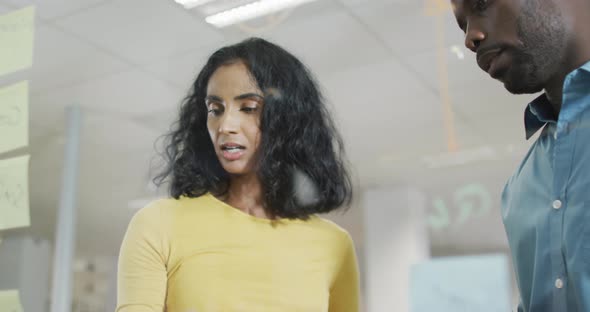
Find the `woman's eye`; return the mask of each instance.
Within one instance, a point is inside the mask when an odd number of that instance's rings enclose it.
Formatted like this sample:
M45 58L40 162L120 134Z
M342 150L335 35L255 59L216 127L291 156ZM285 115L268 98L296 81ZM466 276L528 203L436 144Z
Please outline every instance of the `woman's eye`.
M257 111L258 109L258 107L243 107L241 110L247 113L252 113Z
M214 116L217 116L221 114L221 110L220 109L212 108L208 110L208 113Z

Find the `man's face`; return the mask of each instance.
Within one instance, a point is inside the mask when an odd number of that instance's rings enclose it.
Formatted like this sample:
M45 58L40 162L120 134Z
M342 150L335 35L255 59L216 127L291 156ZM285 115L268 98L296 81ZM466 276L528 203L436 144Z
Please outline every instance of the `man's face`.
M543 90L548 81L558 72L564 59L567 46L566 29L559 5L559 0L451 0L459 27L466 33L465 45L471 50L477 54L478 65L492 77L504 83L505 87L509 92L517 94L528 93L535 93Z

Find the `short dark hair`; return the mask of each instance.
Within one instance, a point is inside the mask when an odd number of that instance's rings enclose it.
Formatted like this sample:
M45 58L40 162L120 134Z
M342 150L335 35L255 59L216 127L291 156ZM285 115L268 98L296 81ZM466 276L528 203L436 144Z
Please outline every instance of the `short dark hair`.
M168 181L170 196L177 198L182 196L197 197L209 192L215 195L221 195L228 191L229 175L222 167L217 157L207 129L207 111L205 103L207 85L211 76L219 67L237 62L243 62L265 95L261 118L261 140L257 170L263 189L265 209L274 216L295 219L305 219L316 213L325 213L350 204L352 193L351 179L345 164L343 142L329 114L318 86L309 70L294 56L279 46L259 38L250 38L239 43L221 48L211 55L196 79L181 106L179 120L175 122L166 136L164 154L167 167L154 179L158 185ZM297 200L294 177L296 171L305 175L315 188L315 200L305 203Z

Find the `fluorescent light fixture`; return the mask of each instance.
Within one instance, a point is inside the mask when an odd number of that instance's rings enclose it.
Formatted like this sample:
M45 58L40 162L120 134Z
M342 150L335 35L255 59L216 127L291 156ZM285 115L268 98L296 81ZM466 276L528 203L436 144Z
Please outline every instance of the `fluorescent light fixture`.
M187 9L191 9L196 7L210 2L214 1L216 0L175 0L175 2L180 4L184 6L183 7Z
M237 7L206 17L206 22L220 28L249 20L283 10L289 8L295 7L305 3L312 2L318 0L261 0Z
M422 160L430 169L441 168L465 165L476 162L497 160L500 156L497 149L494 147L485 145L477 148L458 151L459 152L452 152L440 154L441 155L427 156L423 157Z

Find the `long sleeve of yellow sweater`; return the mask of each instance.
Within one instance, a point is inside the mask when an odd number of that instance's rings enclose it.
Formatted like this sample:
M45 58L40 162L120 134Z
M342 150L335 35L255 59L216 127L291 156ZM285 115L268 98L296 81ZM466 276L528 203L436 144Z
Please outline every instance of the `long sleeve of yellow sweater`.
M359 278L356 258L352 241L348 233L333 223L315 216L307 220L268 220L253 217L225 204L211 195L205 195L198 198L167 199L154 202L137 213L130 223L120 251L118 279L118 301L117 312L271 312L357 312L359 303Z

